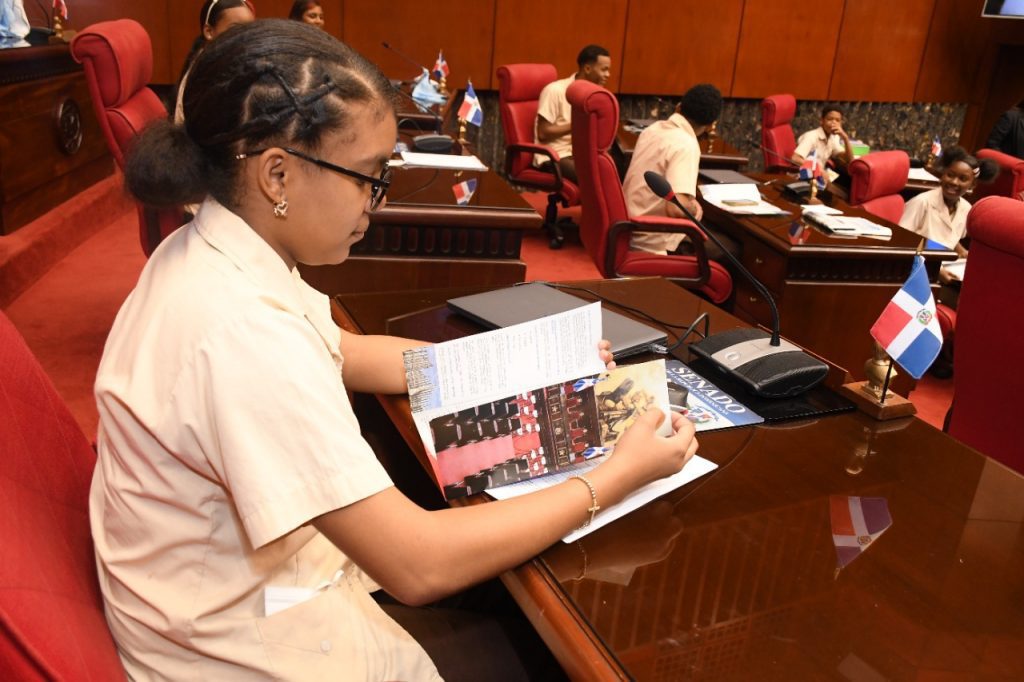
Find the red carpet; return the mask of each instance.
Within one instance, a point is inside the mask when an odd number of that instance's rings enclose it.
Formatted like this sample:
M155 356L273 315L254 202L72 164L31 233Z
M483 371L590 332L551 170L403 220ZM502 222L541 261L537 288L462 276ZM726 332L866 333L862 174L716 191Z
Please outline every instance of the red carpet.
M121 303L131 290L145 261L139 244L135 209L121 194L119 176L82 193L13 235L0 237L0 291L10 298L0 298L0 304L26 339L89 438L95 437L97 415L92 393L92 385L107 333ZM527 264L527 280L552 280L595 279L601 277L575 234L571 234L561 250L549 250L546 236L539 233L523 239L522 258ZM911 396L921 418L940 429L952 396L952 380L941 381L926 377ZM20 281L20 296L6 288L14 280ZM75 233L60 235L68 230L71 224Z

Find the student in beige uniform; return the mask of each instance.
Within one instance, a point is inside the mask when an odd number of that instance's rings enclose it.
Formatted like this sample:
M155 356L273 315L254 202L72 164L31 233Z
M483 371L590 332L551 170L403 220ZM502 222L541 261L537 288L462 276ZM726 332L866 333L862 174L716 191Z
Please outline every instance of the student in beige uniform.
M205 48L195 63L184 94L185 125L155 124L138 139L126 167L126 184L138 200L154 205L204 201L195 219L167 238L154 252L112 326L95 386L100 419L97 465L90 495L90 516L107 619L129 677L135 680L356 680L525 679L529 662L498 636L465 639L459 628L421 628L418 642L370 596L378 585L407 605L428 604L522 563L592 517L591 507L612 505L643 484L679 470L696 449L692 424L673 414L671 438L654 435L661 414L652 410L624 435L614 456L587 475L515 500L432 512L418 507L396 489L362 435L345 391L406 392L401 352L421 342L343 333L331 320L328 299L301 281L296 264L339 264L367 231L370 213L383 203L390 176L387 164L397 133L390 83L374 66L319 29L290 20L265 20L233 28Z
M697 199L697 182L701 155L698 137L716 124L721 114L723 102L720 91L711 84L700 84L692 87L685 93L675 111L667 120L657 121L643 131L638 138L623 184L627 211L629 216L659 216L686 218L681 210L654 194L643 179L646 171L657 172L666 178L681 202L699 221L703 216L702 208ZM682 234L634 232L630 240L630 248L659 254L688 252L689 246ZM726 258L712 241L705 241L705 248L710 259L719 260ZM715 232L722 242L734 254L738 252L738 245L725 235Z
M799 138L792 159L799 166L811 152L815 151L819 163L823 166L833 157L837 158L842 164L848 164L853 161L851 140L843 127L843 111L835 105L827 105L822 108L821 126L802 134Z
M559 159L559 166L564 177L574 182L578 181L572 154L571 131L571 109L566 96L567 87L576 79L584 79L603 87L610 76L611 61L608 50L598 45L588 45L579 52L577 59L578 71L571 76L550 83L541 91L538 101L538 109L535 127L535 143L549 146ZM542 169L551 169L552 164L548 157L537 154L534 159L535 165Z
M999 172L998 163L989 159L980 161L957 145L944 150L939 160L940 168L940 187L921 193L906 202L903 214L899 222L900 226L957 252L959 256L966 257L967 249L960 243L966 235L966 225L970 204L964 197L970 193L978 182L991 182Z

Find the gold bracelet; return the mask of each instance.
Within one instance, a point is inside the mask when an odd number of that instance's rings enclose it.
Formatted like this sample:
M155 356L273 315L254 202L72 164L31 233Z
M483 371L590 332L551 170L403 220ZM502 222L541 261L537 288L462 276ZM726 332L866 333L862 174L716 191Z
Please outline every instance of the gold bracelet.
M590 514L589 519L582 524L577 530L580 530L589 526L593 521L595 515L601 508L598 504L596 490L592 483L584 476L580 475L575 475L570 477L572 479L578 479L586 485L591 495L591 505L587 510Z
M574 579L577 581L584 579L587 573L588 567L588 556L582 544L581 540L577 540L576 544L582 554L583 564L580 574Z

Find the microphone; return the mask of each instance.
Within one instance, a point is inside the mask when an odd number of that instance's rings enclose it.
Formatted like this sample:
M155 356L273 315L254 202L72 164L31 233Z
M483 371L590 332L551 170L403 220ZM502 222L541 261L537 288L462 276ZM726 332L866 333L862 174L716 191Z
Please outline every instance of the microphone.
M829 367L791 343L780 338L780 319L775 301L765 285L746 269L740 261L726 249L712 231L708 230L678 199L667 180L656 172L646 171L643 176L649 188L659 197L674 204L718 246L743 277L747 279L769 304L772 317L772 331L770 335L757 328L741 328L709 335L704 339L689 346L694 353L706 359L722 372L743 384L747 389L760 396L771 398L793 397L811 389L825 379Z
M381 45L388 50L393 52L415 67L416 67L418 73L422 73L426 71L429 73L428 69L398 49L393 47L386 41L382 41Z
M395 86L396 92L413 103L419 109L434 117L436 133L427 133L414 136L412 140L414 148L418 151L429 153L440 153L445 154L450 152L454 144L453 138L440 132L443 127L443 121L440 116L428 108L423 106L399 86Z

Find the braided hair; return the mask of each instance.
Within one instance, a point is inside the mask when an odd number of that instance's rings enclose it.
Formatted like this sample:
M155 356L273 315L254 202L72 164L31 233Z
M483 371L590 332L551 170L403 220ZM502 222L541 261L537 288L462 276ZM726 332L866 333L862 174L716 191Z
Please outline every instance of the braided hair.
M125 175L127 188L140 202L157 207L197 202L210 195L228 208L236 208L241 164L236 155L258 147L290 145L314 153L326 135L347 127L353 103L377 105L381 116L394 116L394 89L378 68L347 46L312 25L281 19L269 19L232 27L200 53L192 70L184 92L185 124L158 122L146 129L133 146L127 160Z

